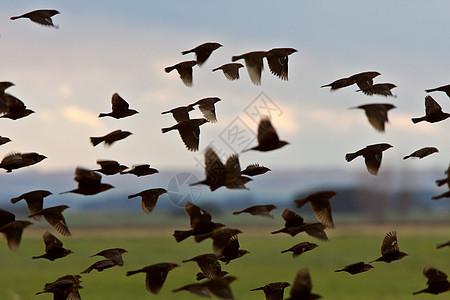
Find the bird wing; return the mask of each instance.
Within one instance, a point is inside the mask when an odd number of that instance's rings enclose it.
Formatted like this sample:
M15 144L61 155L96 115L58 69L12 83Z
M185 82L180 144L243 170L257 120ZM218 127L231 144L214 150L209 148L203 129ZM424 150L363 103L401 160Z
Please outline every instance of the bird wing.
M226 176L226 169L225 167L216 153L211 147L208 147L205 152L205 169L206 177L209 178L214 182L218 182L219 181Z
M193 71L191 66L184 66L182 67L178 67L177 70L183 83L187 86L192 86L193 78Z
M112 96L111 100L112 108L113 111L121 111L128 110L129 106L129 104L121 97L116 93Z
M146 277L145 281L146 285L146 288L149 292L153 294L157 294L160 290L166 279L168 272L168 270L152 270L146 272Z
M425 267L423 270L423 275L428 278L427 285L428 285L435 282L446 281L447 279L447 275L443 272L437 269L429 267Z
M399 247L398 245L396 231L392 231L392 232L387 233L382 243L381 250L382 255L389 254L387 253L397 252L399 251Z
M258 141L259 145L262 145L266 144L270 145L277 144L279 140L279 138L269 118L267 117L263 117L260 121L258 128Z
M206 222L204 223L210 222L212 218L210 214L206 211L198 206L189 202L188 201L185 205L185 210L188 215L190 219L190 224L191 228L193 228L199 223Z
M384 132L385 128L385 123L388 122L387 110L391 108L386 108L383 104L383 106L379 104L374 104L369 106L369 105L365 107L365 113L367 117L370 124L377 130L381 132Z
M51 250L61 248L63 247L63 243L53 235L47 231L43 234L43 240L46 247L45 248L45 252L47 252Z
M312 289L312 281L308 269L302 269L297 273L292 286L291 288L290 295L292 299L309 299L309 295Z
M185 121L190 120L189 114L187 110L183 107L178 108L180 109L175 109L172 111L172 115L173 117L177 122L178 123Z
M225 76L228 80L235 80L239 79L239 68L242 67L243 67L243 65L238 63L233 63L231 64L223 65L222 68L223 72Z
M288 80L288 56L282 55L284 56L274 55L270 55L270 54L266 57L271 73L277 76L283 80Z
M118 167L119 165L120 164L116 161L112 160L97 160L97 164L99 164L102 169L110 168L114 167Z
M442 111L442 109L440 105L430 96L429 95L425 97L425 111L426 115L429 115L431 112L436 111Z
M142 196L141 206L143 211L147 214L151 212L154 208L157 202L158 196L157 194L150 192L146 192L148 193L144 193L140 196Z
M61 211L57 210L48 210L44 212L44 217L49 224L50 225L55 228L58 232L65 236L70 236L71 234L65 220L64 216L63 216Z
M227 185L232 183L241 176L241 171L238 154L232 154L227 160L225 164L225 182Z
M2 209L0 209L0 228L4 225L5 225L15 220L15 216L14 214Z
M245 57L245 65L246 65L249 76L253 84L258 85L262 84L261 83L261 75L263 68L263 55L251 55Z
M369 173L373 175L377 175L379 169L381 165L382 157L382 151L381 151L374 153L370 153L363 155L365 160L366 167Z
M321 223L308 223L300 227L302 227L302 228L307 234L316 238L323 241L328 241L328 238L324 230L325 226Z
M199 106L199 108L203 115L208 121L213 123L216 122L217 122L217 118L216 118L214 102L210 101L203 101Z
M200 132L200 127L195 125L196 124L192 124L188 121L189 122L185 122L178 124L180 125L178 129L179 133L179 134L185 145L188 150L193 151L198 151Z
M25 221L13 221L5 225L0 228L0 232L1 232L5 235L7 240L8 246L12 251L17 251L18 248L20 243L23 231L26 227L32 224L31 222Z
M288 209L284 209L282 213L282 217L285 221L285 227L295 227L300 226L304 224L304 219L298 214Z

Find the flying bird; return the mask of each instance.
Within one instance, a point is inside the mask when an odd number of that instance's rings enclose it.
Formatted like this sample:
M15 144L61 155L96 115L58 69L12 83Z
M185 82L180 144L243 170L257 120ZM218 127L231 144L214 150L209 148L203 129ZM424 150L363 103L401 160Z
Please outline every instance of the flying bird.
M78 290L83 287L80 285L81 281L81 276L77 274L73 275L66 275L59 278L53 282L45 284L43 291L36 293L36 295L43 293L53 293L53 299L62 300L62 299L73 300L80 300L81 298Z
M294 201L298 209L304 205L309 202L313 211L316 216L324 226L331 228L335 227L333 222L331 208L330 199L336 196L338 194L333 191L321 191L309 195L301 199L295 200Z
M7 241L8 247L13 251L17 251L19 247L22 235L24 230L30 225L32 225L32 223L28 221L16 220L14 215L4 210L0 210L0 216L5 216L6 214L7 218L14 217L14 219L7 222L1 226L0 227L0 231L3 235ZM5 223L5 221L1 222Z
M23 101L9 94L5 93L4 92L3 98L6 99L6 109L4 109L2 115L1 113L0 118L8 118L14 120L20 119L25 117L33 113L35 113L34 111L27 108Z
M252 215L259 215L261 216L273 218L273 216L269 213L273 210L276 209L276 206L271 204L267 205L257 205L246 208L242 210L233 212L233 215L238 215L242 213L248 213Z
M83 168L77 167L75 171L75 175L74 180L78 183L78 187L76 189L64 192L60 194L69 193L74 193L83 195L87 196L88 195L94 195L108 190L115 187L105 183L101 183L101 175L93 171L88 170Z
M36 164L48 157L35 152L25 153L19 153L21 152L14 153L14 152L5 156L0 163L0 168L5 169L7 173L13 172L12 170L21 168Z
M439 152L440 151L436 148L434 147L425 147L415 151L411 154L404 157L402 158L405 160L412 157L416 157L420 159L424 158L425 157L434 153Z
M138 177L155 174L160 172L157 169L151 168L149 164L142 164L140 165L134 165L131 170L126 171L122 171L121 174L132 174Z
M370 96L375 95L379 95L387 97L388 96L395 97L397 97L393 95L391 91L392 89L398 87L394 84L390 83L378 83L380 84L376 84L370 85L363 89L359 90L357 90L357 92L361 91L362 92L366 95Z
M294 258L308 251L310 251L318 247L318 245L314 243L306 242L302 242L300 243L295 245L288 249L281 251L281 253L293 252L292 257Z
M208 254L204 254L196 256L190 259L185 260L181 261L184 263L191 262L196 262L201 271L201 272L197 273L197 280L200 280L206 278L208 279L224 277L228 272L222 271L220 263L218 262L218 258L215 254L209 253Z
M298 51L292 48L273 48L266 53L266 57L271 73L283 80L288 80L288 56Z
M261 175L269 171L272 171L268 168L263 166L261 166L258 164L251 164L246 167L246 169L242 170L241 173L243 175L254 176Z
M261 83L261 75L262 71L264 68L263 62L263 58L266 57L266 51L253 51L255 52L251 52L236 56L232 56L232 61L234 62L240 59L244 59L247 70L250 78L253 84L258 85L262 84Z
M100 165L100 169L93 170L91 171L98 172L99 172L105 175L114 175L122 172L128 168L127 166L123 165L122 166L119 162L112 160L97 160L97 164Z
M434 196L430 199L434 200L438 200L444 198L450 198L450 190L448 191L436 196Z
M33 190L35 191L28 192L17 197L10 199L10 203L14 204L20 201L21 200L25 200L26 204L31 215L35 213L43 208L43 202L44 198L50 195L52 195L52 193L46 190ZM35 220L39 221L41 220L41 216L39 215L35 217Z
M49 225L56 229L59 233L65 236L70 236L71 234L67 225L64 217L61 213L68 208L70 207L66 205L58 205L60 206L55 206L46 208L29 215L28 217L32 218L39 215L44 216L45 220L47 221Z
M200 134L200 126L208 122L205 118L201 118L199 119L193 119L181 122L171 127L166 128L162 128L161 130L163 134L170 131L174 130L178 130L180 136L187 149L190 151L198 151Z
M94 263L86 269L83 271L79 273L82 274L87 274L91 272L93 270L97 270L98 272L102 272L103 270L111 268L118 265L116 261L109 259L103 259L105 260L101 260Z
M411 119L414 124L419 123L417 122L425 121L430 123L434 123L442 121L450 117L450 113L447 113L443 112L441 106L430 96L426 96L425 99L425 116Z
M445 92L449 98L450 96L450 84L448 85L446 85L431 89L424 90L428 93L432 92L437 91Z
M231 81L239 79L239 69L245 66L239 63L227 63L229 64L225 64L212 70L213 72L218 70L222 70L226 78Z
M43 254L39 256L33 256L32 259L36 259L43 258L53 261L56 259L65 257L70 254L73 253L71 250L63 248L63 243L57 238L53 235L47 231L43 234L43 239L45 246L45 254Z
M240 233L242 233L243 232L238 229L227 228L223 228L216 231L214 231L207 233L195 236L195 241L198 243L210 237L213 241L213 251L217 256L221 256L224 250L232 239Z
M423 275L428 279L426 285L427 283L427 288L421 290L413 293L413 295L424 293L428 293L436 295L450 290L450 283L447 278L447 274L437 269L429 267L425 267L423 270Z
M218 43L213 42L209 42L200 45L192 49L180 52L184 55L190 53L195 53L196 57L196 64L200 66L208 59L212 52L221 47L222 47L222 45Z
M90 256L91 257L98 256L102 256L110 260L114 261L117 265L122 266L124 263L122 256L124 254L128 252L128 251L122 248L113 248L109 249L103 250L95 254Z
M56 10L52 9L42 9L38 10L35 10L18 16L14 16L9 19L14 20L21 18L27 18L34 22L45 26L49 26L53 27L58 28L58 25L54 25L51 18L55 15L59 14L60 13Z
M286 282L275 282L267 284L265 286L249 290L252 291L256 291L261 290L264 292L266 300L283 300L284 294L284 290L285 288L290 286L290 284Z
M348 163L359 156L363 156L365 160L366 167L369 173L376 176L381 165L382 157L382 152L392 147L390 144L384 143L369 145L362 149L356 152L352 153L347 153L345 158Z
M0 145L7 144L5 143L11 142L11 139L7 137L0 136Z
M197 104L205 119L212 123L218 122L217 121L215 110L215 103L216 103L222 100L221 99L216 97L208 97L210 98L205 98L201 99L194 103L189 105L190 106L195 107Z
M194 294L205 297L210 297L213 295L218 298L223 299L235 299L231 289L230 284L237 278L232 276L228 276L221 278L214 278L200 283L190 284L181 287L176 289L172 290L172 292L178 292L184 290L188 291Z
M392 104L384 103L376 103L374 104L367 104L350 108L352 109L356 108L363 109L366 115L369 122L377 131L384 132L385 130L385 125L388 121L388 111L396 107Z
M399 250L399 246L397 240L397 236L396 231L392 231L392 232L387 233L382 243L381 250L381 252L382 256L370 262L371 263L377 261L381 261L389 263L393 261L401 259L408 255L408 254L404 253Z
M191 87L193 84L193 67L198 63L194 60L190 60L192 61L184 61L179 63L172 66L166 67L165 70L166 73L170 73L172 70L176 69L179 74L181 79L185 86Z
M119 130L115 130L115 131L100 137L90 137L91 142L94 147L103 142L105 143L105 146L110 146L115 142L124 139L132 134L131 132Z
M100 113L98 117L100 118L103 117L108 117L106 116L112 117L116 119L119 119L134 115L139 113L138 111L133 109L129 109L129 104L121 97L116 93L114 93L111 100L112 108L112 112L108 113Z
M227 264L232 260L239 258L245 255L250 253L250 252L244 249L240 249L240 246L237 235L233 235L229 240L225 246L221 251L219 258L220 261L225 262L225 264ZM213 248L214 246L214 241L213 243Z
M367 264L363 262L359 262L347 266L342 269L335 270L335 272L340 272L344 271L349 273L353 275L368 271L369 270L373 268L373 266L369 264Z
M131 199L140 196L142 197L141 204L142 209L144 213L149 214L154 208L160 195L167 193L167 190L166 190L162 188L156 188L152 189L148 189L140 192L136 194L130 195L129 194L128 199Z
M286 233L292 236L294 236L301 232L306 232L307 234L323 241L329 240L324 230L325 226L320 222L312 223L305 223L302 217L296 213L288 209L284 209L282 213L282 217L285 221L285 227L277 231L271 232L271 234L282 233Z
M264 152L278 149L288 144L288 142L280 140L269 118L267 117L262 117L259 123L257 135L258 145L252 148L241 151L244 152L251 150L255 150Z
M181 122L190 120L189 113L191 111L195 109L192 105L187 105L189 106L183 106L177 107L167 111L162 112L161 114L166 114L171 113L174 119L179 123Z
M376 76L382 75L378 72L374 71L367 71L369 72L364 72L352 75L352 76L345 78L338 79L331 83L330 84L322 85L321 88L326 87L330 87L330 91L334 91L338 89L352 85L356 83L358 87L362 90L366 89L371 86L373 85L373 78L378 77Z
M290 297L285 300L311 300L323 298L319 295L312 293L312 281L308 270L307 268L298 271L295 278L290 291Z
M446 247L446 246L450 247L450 240L444 243L438 244L436 247L436 249L440 249Z
M179 266L178 264L171 262L167 262L165 263L159 263L147 266L137 270L127 272L125 276L130 276L141 272L146 273L145 284L147 291L153 294L158 294L164 283L168 274L168 272Z

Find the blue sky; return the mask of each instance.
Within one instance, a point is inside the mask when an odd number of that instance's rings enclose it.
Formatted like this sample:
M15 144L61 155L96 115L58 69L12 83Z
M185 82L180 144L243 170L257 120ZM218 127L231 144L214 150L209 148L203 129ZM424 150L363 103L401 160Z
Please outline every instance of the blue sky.
M395 146L384 154L382 168L405 169L447 168L450 155L449 120L434 124L412 124L410 118L424 115L424 89L450 84L450 25L448 1L281 1L275 2L261 1L96 1L7 1L0 12L0 81L11 81L17 84L8 90L37 113L17 121L0 119L2 136L9 136L14 141L0 147L0 156L12 151L40 152L49 158L32 168L39 170L73 169L79 165L93 168L97 159L115 159L126 165L149 163L159 169L188 169L196 167L201 154L187 151L175 131L162 135L160 129L174 124L174 120L160 112L178 106L192 103L201 98L215 96L223 99L216 106L219 123L205 125L201 128L200 151L212 143L225 157L237 150L224 141L224 132L238 122L244 123L249 131L256 131L257 123L246 113L262 93L279 109L271 118L280 137L292 143L282 149L267 153L242 153L241 165L257 162L273 168L344 168L357 171L365 167L361 159L348 164L343 157L369 144L387 142ZM282 81L270 74L266 64L261 87L251 84L246 69L241 69L241 80L234 82L227 81L223 75L210 70L230 61L231 56L255 50L268 50L275 47L293 47L300 51L290 56L289 82ZM392 82L399 87L393 90L398 98L370 97L355 92L355 85L332 93L319 87L342 77L369 70L379 71L382 75L376 78L376 82ZM193 55L182 56L180 52L209 41L223 44L203 66L194 68L194 88L185 87L176 73L166 74L163 68L181 61L193 59ZM384 134L376 132L368 123L363 111L347 109L362 103L393 103L397 108L389 112L390 121ZM9 17L40 8L54 8L62 13L52 19L61 27L56 30L23 20L10 21ZM141 113L122 120L96 118L99 112L110 112L110 98L116 91ZM89 136L100 136L117 129L132 131L134 135L107 148L101 145L94 148L89 142ZM441 152L421 160L402 161L403 156L425 146L436 146ZM445 111L450 111L450 99L443 93L432 93ZM201 117L198 109L191 116Z

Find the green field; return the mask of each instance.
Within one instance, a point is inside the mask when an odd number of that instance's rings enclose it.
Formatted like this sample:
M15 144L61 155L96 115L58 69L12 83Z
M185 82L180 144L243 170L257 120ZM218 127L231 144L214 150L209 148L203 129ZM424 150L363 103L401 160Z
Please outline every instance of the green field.
M292 282L297 271L302 268L309 268L313 283L313 291L327 299L429 299L432 295L411 296L411 292L424 288L426 280L421 273L424 266L432 266L450 274L450 249L435 250L436 243L447 241L450 236L450 225L382 227L350 226L327 231L331 242L321 242L301 234L293 238L287 235L269 235L276 226L238 227L244 232L240 236L241 247L251 253L222 268L238 278L231 286L236 299L265 299L262 291L252 292L248 290L276 281ZM73 228L71 237L63 238L49 228L51 232L63 241L65 247L71 249L74 253L65 258L52 262L45 260L32 260L31 256L43 253L42 228L26 229L18 253L11 252L3 240L0 249L1 260L0 279L0 299L52 299L50 294L35 295L45 284L63 275L79 273L100 258L90 258L89 256L105 248L121 247L130 251L124 255L125 266L108 269L100 273L96 271L83 275L82 299L144 299L148 298L171 299L200 299L184 291L172 293L172 289L194 282L198 269L195 263L181 263L181 260L211 251L211 241L207 240L199 244L190 239L177 244L171 235L175 227L166 226L162 229L152 226L147 228L115 228L103 229ZM359 261L369 261L379 257L381 241L387 231L397 230L400 249L410 255L405 259L388 264L380 262L373 263L375 268L366 273L352 275L343 272L335 274L334 270ZM144 287L144 274L137 274L130 277L125 276L126 271L165 261L172 261L182 265L169 273L165 285L157 296L149 294ZM319 247L294 259L287 253L283 255L279 252L301 241L309 241L317 243ZM449 293L438 295L432 299L445 299ZM285 297L290 292L287 287ZM177 225L178 229L185 227Z

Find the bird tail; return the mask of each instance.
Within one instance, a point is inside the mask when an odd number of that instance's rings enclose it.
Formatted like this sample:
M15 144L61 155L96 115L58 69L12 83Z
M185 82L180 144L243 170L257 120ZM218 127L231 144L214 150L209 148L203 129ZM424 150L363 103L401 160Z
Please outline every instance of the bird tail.
M332 86L331 82L330 84L328 84L320 86L322 88L327 87L331 87Z
M180 242L191 236L192 236L192 230L180 231L182 230L175 230L173 235L177 242Z
M430 199L434 200L438 200L444 197L445 196L439 195L438 196L434 196Z
M32 256L32 259L37 259L45 257L43 256L45 255L41 255L39 256Z
M263 290L264 288L265 287L260 287L258 288L253 289L249 290L252 291Z
M132 194L134 195L130 195L129 194L128 199L130 199L134 198L140 195L137 194ZM124 171L122 174L126 174Z
M90 137L90 140L92 144L94 147L101 143L104 140L100 137Z
M9 18L11 19L9 20L15 20L20 18L23 16L14 16Z
M435 181L437 186L441 186L447 183L448 179L439 179L441 180L437 180Z
M238 215L244 212L242 211L237 211L232 213L234 214L232 215Z
M23 198L17 197L15 198L13 198L9 201L13 204L14 204L21 200Z
M128 271L126 274L126 276L130 276L141 272L143 270L139 269L141 270Z
M282 233L287 233L287 232L286 228L282 228L282 229L275 231L271 232L271 234Z
M300 208L308 202L307 200L303 199L297 199L299 200L294 200L294 204L295 203L297 208Z
M161 130L163 134L170 131L175 129L175 126L171 126L173 127L163 128Z
M434 89L428 89L424 91L427 93L433 92L439 90L436 88L432 88Z
M211 236L210 233L205 233L207 234L203 234L195 236L195 240L197 243L201 242L207 238Z
M234 63L237 59L238 60L242 58L242 56L232 56L232 60Z
M417 122L425 121L425 117L422 117L418 118L413 118L411 119L414 124L419 123Z
M168 73L175 69L175 67L167 67L164 69L166 73Z
M349 153L345 155L345 158L347 162L349 162L353 160L354 159L359 156L356 152L354 153Z
M82 274L87 274L91 272L92 270L92 268L90 267L85 270L79 273Z
M208 278L203 274L205 273L199 272L196 274L196 280L199 281L203 279Z
M171 112L169 111L163 111L165 112L161 112L161 114L166 114Z
M100 113L98 116L98 118L105 117L109 115L106 113Z
M281 251L281 253L286 253L292 250L290 249L285 250Z
M427 291L426 290L426 289L421 290L416 292L414 292L411 294L416 295Z
M343 269L338 269L340 270L335 270L335 272L342 272L346 270Z
M404 156L403 159L404 160L405 160L412 157L412 155L406 155L408 156Z
M183 55L193 52L192 50L185 50L187 51L182 51L181 54Z
M219 66L218 68L212 69L212 72L214 72L221 69L220 68Z

